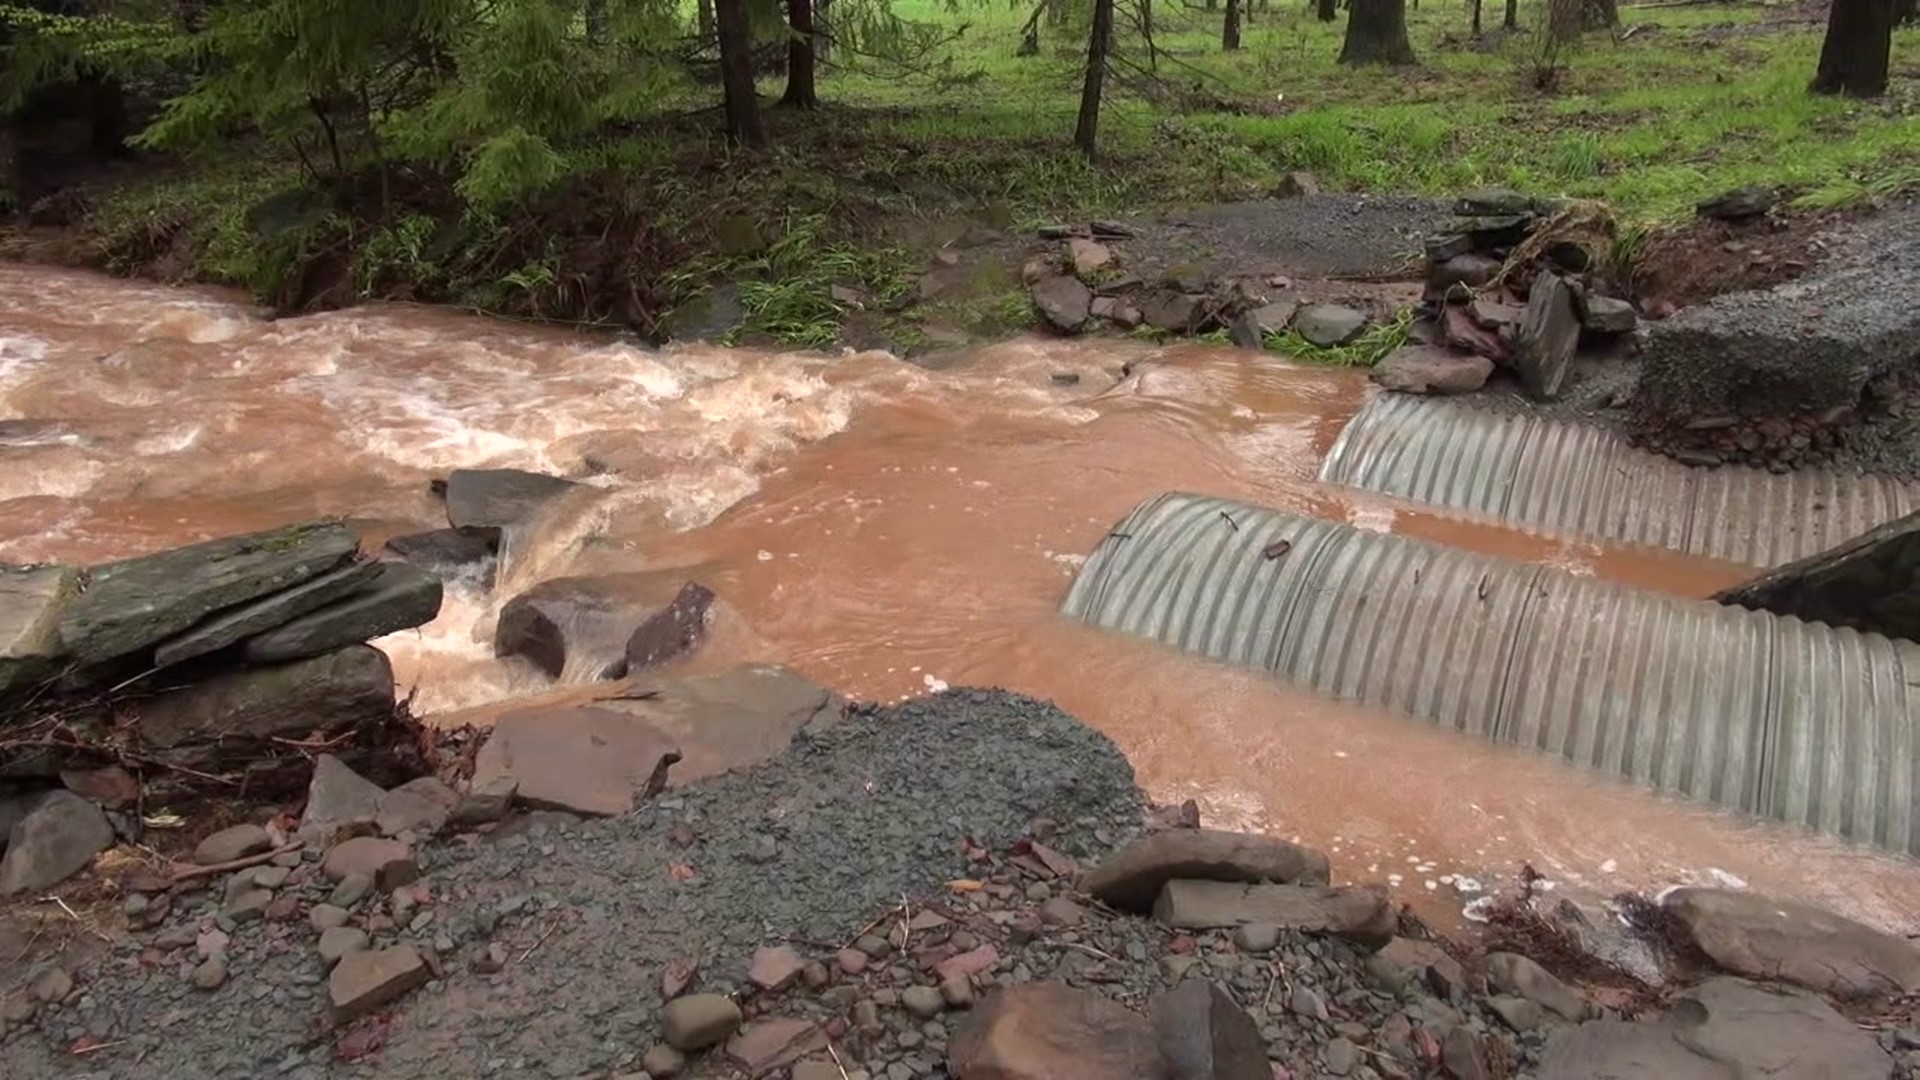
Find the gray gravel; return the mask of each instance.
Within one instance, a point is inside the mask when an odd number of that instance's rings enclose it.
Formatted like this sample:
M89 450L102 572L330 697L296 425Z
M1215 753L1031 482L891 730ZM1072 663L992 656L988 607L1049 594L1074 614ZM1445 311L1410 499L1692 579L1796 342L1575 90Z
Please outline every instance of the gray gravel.
M1002 692L957 690L890 709L864 710L772 762L655 800L627 818L585 822L539 813L485 839L433 846L418 853L433 900L410 919L414 930L381 932L375 945L405 941L439 948L447 976L409 999L367 1064L341 1064L325 1023L325 980L306 917L235 928L226 983L212 993L192 988L193 926L217 906L218 889L183 901L167 932L183 944L146 969L138 959L156 935L138 935L100 968L76 970L80 993L11 1036L0 1052L0 1076L578 1076L630 1064L655 1040L662 968L672 960L698 958L701 988L726 992L742 979L753 948L782 938L837 945L874 914L967 871L962 837L999 851L1042 816L1060 823L1054 846L1075 855L1093 856L1139 829L1141 805L1131 768L1107 739L1049 705ZM490 976L471 969L488 944L505 945L506 969ZM81 1059L63 1051L88 1035L119 1045ZM325 898L317 883L302 892L303 906Z
M1452 217L1449 201L1429 198L1332 193L1293 198L1217 205L1168 216L1163 225L1148 227L1141 240L1190 249L1197 260L1209 265L1217 262L1238 272L1257 267L1261 272L1337 276L1378 274L1404 269L1421 253L1426 236L1442 230Z

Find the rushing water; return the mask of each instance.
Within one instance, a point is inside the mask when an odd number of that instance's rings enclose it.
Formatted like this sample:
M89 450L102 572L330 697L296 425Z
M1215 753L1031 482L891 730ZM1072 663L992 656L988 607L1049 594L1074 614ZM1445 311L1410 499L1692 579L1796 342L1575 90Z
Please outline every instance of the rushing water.
M878 353L830 357L699 347L656 352L598 338L531 330L424 308L384 307L268 322L234 298L30 267L0 266L0 559L95 561L326 514L352 517L370 538L443 524L428 481L455 467L498 465L556 472L588 481L542 522L536 541L507 555L495 593L457 587L433 625L381 641L422 711L470 721L506 699L559 692L530 670L491 658L491 624L501 599L559 574L648 572L703 581L720 595L713 635L687 670L778 660L855 698L891 700L949 685L998 685L1052 699L1114 738L1157 799L1197 798L1211 822L1293 835L1333 852L1337 877L1388 883L1431 915L1459 910L1462 878L1491 885L1530 862L1556 881L1602 890L1737 879L1899 927L1920 905L1920 867L1779 827L1754 824L1580 774L1548 760L1311 694L1062 620L1054 612L1082 556L1138 500L1171 488L1226 495L1687 595L1703 596L1739 576L1737 569L1682 557L1528 536L1314 483L1318 460L1369 391L1363 377L1200 347L1161 351L1130 343L1023 340L981 349L947 371L930 372Z

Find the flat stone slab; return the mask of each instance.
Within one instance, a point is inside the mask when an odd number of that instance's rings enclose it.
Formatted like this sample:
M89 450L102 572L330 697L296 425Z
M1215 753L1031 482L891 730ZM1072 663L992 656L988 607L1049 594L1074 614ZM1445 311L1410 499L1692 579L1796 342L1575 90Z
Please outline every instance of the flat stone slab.
M389 715L394 705L392 668L384 654L368 646L358 645L327 655L269 667L243 669L142 701L138 707L138 734L145 743L163 748L232 737L265 737L309 732L317 728L342 729Z
M369 1014L396 1001L430 981L431 973L421 956L412 946L403 945L372 951L353 951L340 956L328 979L329 997L335 1024L344 1024Z
M86 571L84 591L66 606L59 627L66 654L84 663L98 663L138 653L186 630L216 612L293 587L344 564L357 554L358 539L343 524L329 521L217 540L104 565Z
M1378 888L1235 883L1211 881L1177 880L1167 882L1152 912L1160 924L1178 929L1223 929L1246 925L1271 925L1305 932L1335 934L1376 949L1391 941L1397 923L1386 891Z
M1662 903L1708 957L1727 971L1756 978L1777 979L1845 998L1882 996L1920 991L1920 949L1906 939L1882 932L1829 911L1794 902L1727 890L1684 888L1670 893Z
M1483 387L1495 369L1493 363L1483 356L1455 351L1435 345L1406 345L1396 350L1376 363L1370 373L1371 380L1387 389L1397 392L1430 395L1455 395L1475 392Z
M636 803L663 790L669 769L682 755L668 736L640 717L596 706L515 711L500 718L477 757L472 781L476 788L505 782L516 786L516 799L528 806L593 816L617 816L630 812Z
M361 589L379 575L381 569L373 563L357 563L334 570L290 588L216 615L182 634L161 644L155 651L155 666L169 666L225 648L250 636L271 630ZM364 638L342 644L359 644Z
M994 993L975 1009L949 1045L948 1070L955 1077L1006 1080L1169 1080L1176 1076L1162 1054L1153 1024L1145 1017L1096 992L1071 988L1059 983L1043 982L1013 986Z
M379 786L361 776L334 755L323 754L316 761L309 784L306 805L297 831L300 837L310 843L328 844L338 835L362 826L371 826L376 821L384 793Z
M577 486L574 482L558 477L516 469L459 469L452 472L447 479L445 497L449 524L458 529L499 529L526 520L542 507Z
M438 576L404 562L374 563L375 573L348 595L246 641L245 654L251 663L271 663L317 656L430 622L439 612L443 598L443 584Z

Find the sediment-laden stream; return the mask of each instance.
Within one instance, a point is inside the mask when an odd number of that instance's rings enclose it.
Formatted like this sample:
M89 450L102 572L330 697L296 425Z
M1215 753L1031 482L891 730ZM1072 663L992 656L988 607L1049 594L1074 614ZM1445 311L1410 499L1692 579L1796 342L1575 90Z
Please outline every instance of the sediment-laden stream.
M1337 877L1389 883L1432 915L1459 910L1461 878L1488 885L1531 863L1557 882L1608 890L1735 878L1890 925L1920 906L1920 867L1785 829L1757 825L1585 776L1556 763L1324 698L1064 621L1054 612L1081 557L1141 498L1173 488L1218 494L1697 597L1740 578L1741 569L1679 556L1545 538L1455 520L1313 481L1320 458L1370 390L1358 373L1296 368L1227 350L1030 339L980 349L936 373L876 353L837 357L695 347L656 352L602 338L522 328L430 309L384 307L268 322L235 298L32 267L0 266L0 561L95 561L326 514L354 518L371 538L443 523L428 482L454 468L493 465L549 471L584 480L529 543L510 549L494 592L456 588L433 625L382 641L421 712L482 721L499 701L569 691L490 653L493 613L515 591L556 575L648 572L703 581L720 595L712 638L687 668L778 660L853 697L892 700L946 685L998 685L1049 698L1114 738L1157 799L1197 798L1209 820L1297 836L1333 854Z

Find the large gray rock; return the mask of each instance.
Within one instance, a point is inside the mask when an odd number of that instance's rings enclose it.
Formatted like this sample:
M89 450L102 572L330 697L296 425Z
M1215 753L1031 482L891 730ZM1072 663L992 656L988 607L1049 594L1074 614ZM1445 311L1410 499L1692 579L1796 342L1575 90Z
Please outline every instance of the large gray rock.
M551 809L587 816L618 816L630 812L635 804L664 790L669 769L682 755L673 740L642 718L595 705L514 711L499 718L477 756L473 785L512 784L519 802L538 809Z
M520 656L551 677L582 681L619 677L627 672L630 652L660 664L697 643L711 593L674 576L659 573L556 578L537 584L506 603L496 623L494 647L497 656Z
M1324 884L1329 880L1329 861L1319 852L1268 835L1199 829L1174 829L1144 835L1112 854L1086 874L1080 885L1084 892L1116 909L1140 913L1150 912L1168 881L1186 879L1252 883L1257 882Z
M1920 512L1885 524L1836 547L1780 567L1714 596L1721 603L1912 640L1920 640Z
M1295 314L1292 325L1293 330L1312 344L1325 348L1332 348L1347 344L1359 336L1369 321L1364 313L1343 305L1327 303L1317 303L1303 307Z
M1206 309L1206 298L1201 295L1161 289L1146 297L1139 305L1143 320L1147 325L1166 332L1180 334L1190 333L1199 329Z
M28 567L0 565L0 696L15 687L49 675L61 650L58 627L63 609L74 593L80 577L75 569L59 566Z
M1920 989L1920 949L1906 939L1876 930L1832 912L1795 902L1727 890L1689 888L1674 890L1662 903L1708 957L1729 972L1758 978L1779 979L1846 999L1912 993Z
M1652 325L1641 353L1643 362L1634 397L1635 408L1651 416L1682 420L1695 417L1766 416L1824 412L1857 407L1868 382L1883 372L1906 368L1920 353L1920 207L1907 207L1882 214L1872 225L1875 242L1837 256L1800 280L1770 289L1722 295Z
M1667 1015L1651 1022L1593 1021L1559 1032L1546 1045L1537 1075L1540 1080L1623 1080L1640 1077L1681 1080L1886 1080L1893 1075L1894 1061L1877 1043L1818 997L1797 989L1763 986L1723 976L1679 994Z
M65 654L85 664L97 663L137 654L191 627L216 612L293 587L343 565L357 554L357 538L338 522L322 522L213 541L94 567L85 574L84 590L64 607L59 630Z
M164 748L221 740L303 734L319 729L341 730L389 716L394 704L392 669L386 655L368 646L354 646L328 655L279 665L240 670L150 698L138 705L137 735L147 745Z
M247 640L244 654L252 663L269 663L313 657L424 624L436 617L443 601L443 582L430 572L403 562L375 563L376 573L351 594Z
M54 790L41 797L12 828L4 857L0 859L0 895L9 896L50 887L85 869L94 857L114 844L114 831L101 810L90 802L64 790Z
M470 531L448 528L396 536L387 540L383 550L386 555L421 568L446 581L469 576L484 587L491 588L500 539L495 531L484 529Z
M384 793L379 786L361 776L333 755L323 754L316 760L297 834L310 844L327 845L339 837L375 825Z
M1580 329L1571 288L1557 275L1543 273L1533 282L1525 312L1514 337L1510 361L1524 388L1537 400L1554 400L1560 395L1578 345Z
M1386 389L1403 393L1435 395L1455 395L1475 392L1482 388L1493 372L1494 364L1484 356L1460 353L1437 345L1404 345L1376 363L1371 372L1372 380Z
M457 529L497 530L526 520L547 504L577 486L573 482L557 477L515 469L462 469L451 472L446 483L445 496L448 522Z
M1031 285L1030 292L1033 303L1051 328L1064 333L1078 333L1091 317L1092 291L1078 279L1067 275L1050 275Z
M1778 195L1773 189L1760 185L1748 185L1724 192L1697 203L1695 209L1698 216L1725 221L1744 221L1764 215L1777 203Z
M1515 953L1499 952L1487 955L1485 963L1489 981L1498 988L1531 1001L1566 1020L1576 1022L1586 1019L1592 1013L1588 1002L1575 991L1530 958Z
M1160 1051L1175 1080L1272 1080L1273 1072L1268 1063L1265 1042L1252 1018L1218 985L1208 980L1190 977L1173 990L1154 999L1152 1017Z
M182 634L162 643L155 651L155 666L168 666L222 649L250 636L271 630L359 590L380 574L379 565L371 563L357 563L328 572L295 586L215 615Z

